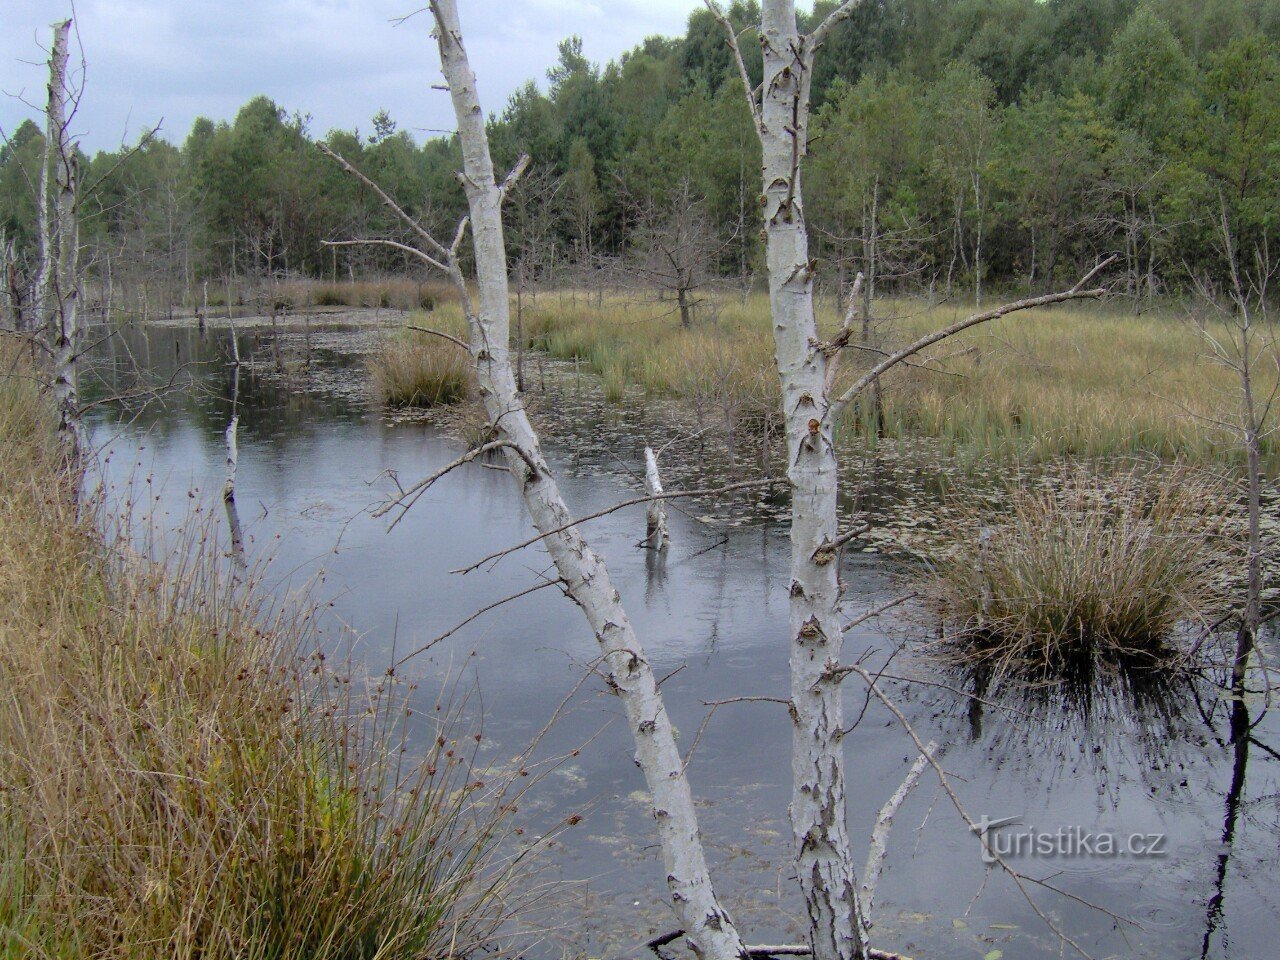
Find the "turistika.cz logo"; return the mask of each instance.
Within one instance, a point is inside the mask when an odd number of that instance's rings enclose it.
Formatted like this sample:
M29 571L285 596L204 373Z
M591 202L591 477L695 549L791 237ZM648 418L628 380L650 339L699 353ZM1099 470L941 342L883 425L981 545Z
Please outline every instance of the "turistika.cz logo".
M1022 823L1021 817L990 818L985 815L972 828L982 841L982 861L991 865L1002 859L1033 857L1047 859L1086 858L1148 858L1164 856L1166 849L1166 836L1162 833L1138 833L1124 834L1107 831L1087 830L1078 826L1063 826L1051 831L1042 830Z

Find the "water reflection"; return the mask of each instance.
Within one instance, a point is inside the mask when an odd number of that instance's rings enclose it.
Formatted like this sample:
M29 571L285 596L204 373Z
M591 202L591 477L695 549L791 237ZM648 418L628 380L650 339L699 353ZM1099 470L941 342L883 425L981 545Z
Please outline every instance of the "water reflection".
M192 501L219 495L225 469L225 428L239 414L238 507L250 563L271 554L271 584L283 594L312 582L357 657L378 668L437 638L483 607L541 583L549 568L541 548L520 551L489 571L460 577L449 572L529 536L530 527L506 474L474 463L442 479L391 534L368 513L388 493L387 470L407 479L431 474L462 451L429 424L390 422L370 403L359 368L379 332L317 327L309 331L239 330L243 363L236 384L226 330L132 329L102 347L96 370L102 392L126 393L144 384L179 384L157 401L103 405L94 412L93 439L108 448L107 478L121 497L138 484L156 492L157 522L181 530ZM1072 900L1045 902L1084 947L1096 955L1225 957L1228 928L1233 956L1267 956L1280 931L1267 881L1277 865L1278 769L1272 760L1249 768L1249 797L1243 787L1248 750L1214 748L1232 721L1166 690L1126 689L1126 706L1092 699L1087 712L1065 710L1049 694L1011 710L976 678L944 677L923 661L910 670L951 687L894 684L894 694L922 735L948 745L947 764L970 811L1049 825L1101 825L1168 834L1171 854L1159 862L1081 860L1021 865L1081 898L1115 908L1143 922L1144 930L1118 932L1109 918ZM590 670L597 650L577 611L552 589L541 589L491 610L405 665L405 675L431 697L444 674L464 669L483 698L489 760L517 754L582 679L588 677L542 748L550 755L592 742L530 797L523 811L535 829L579 810L585 819L554 846L556 874L571 882L565 924L544 955L631 956L646 939L671 928L647 804L617 703ZM609 564L658 673L685 750L702 724L708 702L746 695L779 696L787 691L787 533L773 521L786 504L757 497L670 512L673 542L665 557L635 547L644 532L643 507L612 513L587 529ZM773 704L744 704L722 709L706 727L690 770L719 889L753 942L793 942L800 934L788 835L790 723ZM1060 947L1009 883L984 872L975 842L925 783L901 811L880 890L876 929L883 942L918 956L1059 956ZM676 435L662 401L606 407L596 390L545 362L534 399L551 431L548 451L574 511L584 515L636 494L641 449ZM848 736L852 837L863 838L914 756L895 724L873 705ZM901 464L869 463L851 497L886 504L909 483L915 496L943 479ZM842 572L853 607L892 597L893 569L877 556L854 554ZM663 462L668 487L711 485L730 468L718 457L681 455L675 447ZM913 632L905 620L860 626L847 638L850 658L887 648L883 629ZM1235 851L1206 864L1205 843L1225 834ZM1223 821L1222 783L1233 783L1240 767L1238 797ZM1275 742L1278 724L1269 714L1252 733ZM1241 857L1244 830L1259 832Z

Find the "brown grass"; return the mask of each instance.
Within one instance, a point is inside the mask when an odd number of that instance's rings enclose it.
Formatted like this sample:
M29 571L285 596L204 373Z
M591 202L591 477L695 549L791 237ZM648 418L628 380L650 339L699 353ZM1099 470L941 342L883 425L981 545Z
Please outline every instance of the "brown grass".
M1087 302L1019 313L976 328L929 351L920 366L899 368L884 379L885 433L890 438L934 438L946 447L1026 462L1068 457L1105 458L1143 453L1204 463L1239 456L1237 438L1208 424L1236 407L1238 391L1231 372L1208 357L1204 341L1184 312L1176 308L1134 316L1130 305ZM607 396L619 400L627 388L687 398L736 429L769 424L778 397L768 303L764 295L723 298L711 318L682 329L667 305L629 296L604 297L603 303L549 293L527 305L525 326L529 345L561 358L578 357L605 379ZM965 304L933 306L905 299L875 303L877 348L891 350L965 316L971 309ZM844 443L874 444L877 439L851 410L840 433ZM840 318L830 299L819 303L819 322L825 336L835 332ZM844 364L847 377L880 357L850 350ZM1280 446L1268 437L1266 456L1272 468L1280 467ZM1268 393L1277 374L1269 358L1258 365L1271 371L1258 389Z
M406 690L390 677L365 682L310 653L309 613L268 609L258 594L231 581L204 535L181 546L168 566L142 563L121 546L108 549L71 495L79 479L62 472L43 400L29 382L11 377L0 382L0 696L0 957L330 960L361 958L438 958L475 955L494 944L507 920L519 863L500 854L518 773L488 784L469 760L477 747L447 705L423 725L421 746L408 755L400 749L407 719Z

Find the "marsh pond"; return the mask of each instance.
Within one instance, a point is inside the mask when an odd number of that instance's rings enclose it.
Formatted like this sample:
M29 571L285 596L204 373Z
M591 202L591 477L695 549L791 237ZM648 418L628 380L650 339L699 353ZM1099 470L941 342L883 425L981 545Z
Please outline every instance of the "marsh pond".
M1017 822L998 829L1011 864L1062 891L1031 887L1039 907L1093 957L1273 957L1280 934L1280 718L1261 701L1242 705L1252 733L1231 743L1231 701L1196 686L1082 708L1045 692L1004 705L974 700L908 646L892 661L893 691L920 734L945 746L944 765L973 817ZM466 450L454 424L384 411L369 391L365 360L382 327L320 319L304 328L240 325L238 505L251 563L265 565L264 584L283 598L305 590L323 605L322 635L374 674L497 601L546 581L549 560L536 544L464 575L452 572L530 536L531 526L505 472L478 462L453 472L431 488L394 528L370 514L395 488L437 470ZM793 942L802 936L802 909L789 864L790 725L784 709L772 703L725 704L704 727L710 703L741 696L781 696L787 691L787 532L778 505L757 492L734 500L683 503L669 515L674 539L664 562L636 546L644 531L644 506L613 512L589 524L650 654L684 749L698 741L689 769L720 894L752 942ZM445 682L460 683L483 723L482 757L496 764L517 753L560 711L539 751L563 758L526 798L517 819L532 836L571 815L581 818L552 842L539 882L557 881L528 956L646 957L646 940L673 929L652 822L621 708L593 667L598 651L577 610L556 589L540 589L494 608L401 666L427 705ZM101 341L91 376L100 403L90 413L91 441L101 450L106 497L132 501L133 521L160 539L220 518L225 430L232 411L228 330L137 324ZM897 816L874 916L880 941L916 958L1049 958L1069 953L1008 877L983 865L978 842L928 775ZM582 516L642 493L643 446L666 444L669 488L715 484L725 459L692 450L662 403L638 397L606 405L597 384L568 364L530 359L531 400L570 508ZM896 721L849 684L851 838L864 849L878 810L900 782L916 751ZM864 465L865 504L905 523L912 503L933 496L935 472L887 460ZM894 597L900 570L890 555L870 548L845 555L843 572L851 613ZM851 632L847 652L881 663L923 627L906 606ZM144 404L128 398L140 384L169 387Z

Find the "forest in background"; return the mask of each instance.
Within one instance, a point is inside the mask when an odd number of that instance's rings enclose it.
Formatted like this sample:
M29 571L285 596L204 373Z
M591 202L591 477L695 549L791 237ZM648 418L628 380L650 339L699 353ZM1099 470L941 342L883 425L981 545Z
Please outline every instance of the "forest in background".
M829 37L815 77L806 211L818 256L834 265L833 279L865 272L870 294L922 290L980 300L984 289L1043 291L1114 252L1126 279L1118 288L1142 296L1174 295L1219 274L1224 234L1245 250L1280 240L1280 0L1047 0L888 0L865 4ZM693 285L753 276L759 261L759 147L722 29L700 8L679 38L651 37L613 63L592 64L576 38L566 39L542 89L530 80L489 122L496 162L508 165L526 151L533 164L508 208L509 254L519 281L585 285L602 282L674 289L673 271ZM403 234L376 197L315 148L307 116L257 96L231 122L199 118L180 146L160 136L82 160L83 243L90 279L136 302L193 304L203 280L218 294L231 280L356 279L421 271L393 249L324 247L323 240ZM322 141L370 175L410 212L432 227L454 222L464 208L457 137L416 140L383 111L367 130L329 131ZM40 128L28 121L0 149L0 242L10 247L7 285L18 297L34 251L34 190L43 148ZM760 50L750 34L741 42L753 83L759 80ZM736 25L758 22L758 4L737 2L728 13ZM822 0L808 19L818 20L837 4Z

